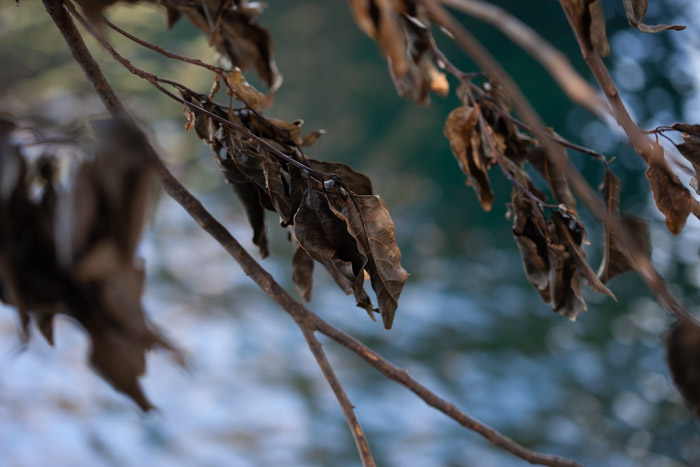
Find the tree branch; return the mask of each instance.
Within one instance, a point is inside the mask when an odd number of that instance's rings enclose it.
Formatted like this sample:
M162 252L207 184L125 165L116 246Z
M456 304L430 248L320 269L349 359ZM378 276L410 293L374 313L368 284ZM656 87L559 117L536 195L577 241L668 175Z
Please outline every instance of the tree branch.
M159 179L166 193L182 206L195 221L219 243L239 264L244 272L274 301L294 319L304 333L310 332L306 326L310 326L357 354L386 377L397 382L416 394L427 403L467 428L476 432L495 445L533 464L563 467L572 467L580 465L572 460L539 453L529 450L484 424L470 417L445 399L441 398L411 377L407 373L349 335L336 328L294 300L274 279L202 205L172 174L151 147L153 162ZM97 63L87 49L73 22L63 9L63 0L43 0L45 7L58 27L71 50L75 49L84 52L78 55L82 69L112 115L124 117L125 112L118 99L105 99L116 95L102 73ZM345 416L356 440L364 437L358 424L354 424ZM335 379L335 375L324 370L324 365L319 362L327 379ZM364 460L363 447L358 444L360 455ZM315 336L308 346L314 347ZM318 360L320 354L314 353ZM339 401L344 411L343 402Z
M442 3L494 26L536 60L545 68L571 100L588 110L599 118L604 120L611 115L611 110L595 89L574 69L566 56L548 42L534 30L504 9L490 3L479 0L440 0Z

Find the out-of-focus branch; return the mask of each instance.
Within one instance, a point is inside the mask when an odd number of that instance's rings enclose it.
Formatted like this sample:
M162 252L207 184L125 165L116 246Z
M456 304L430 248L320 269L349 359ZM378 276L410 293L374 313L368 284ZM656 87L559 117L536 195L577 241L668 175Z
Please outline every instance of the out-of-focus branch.
M573 68L566 55L554 47L534 30L501 7L479 0L439 0L444 4L497 27L500 31L534 58L543 66L572 101L585 108L598 117L604 120L611 115L611 110L595 89Z
M344 393L340 397L336 389L343 390L333 372L329 372L330 365L313 333L318 331L360 356L370 365L388 378L397 382L416 394L427 403L467 428L476 432L495 445L533 464L563 467L580 466L575 462L568 459L537 453L522 446L488 426L470 417L453 404L438 396L410 376L407 371L399 368L374 351L344 332L336 328L294 300L275 280L202 205L172 174L152 149L152 159L160 181L166 193L182 206L195 221L219 243L239 264L244 272L274 301L293 318L302 331L312 351L338 398L354 437L361 457L365 465L374 465L368 448L363 432L353 416L349 418L345 410L352 412L352 407ZM63 0L43 0L45 6L85 73L108 110L115 116L125 116L124 108L116 98L116 94L104 77L97 63L87 49L74 24L63 8ZM77 56L73 49L83 52Z

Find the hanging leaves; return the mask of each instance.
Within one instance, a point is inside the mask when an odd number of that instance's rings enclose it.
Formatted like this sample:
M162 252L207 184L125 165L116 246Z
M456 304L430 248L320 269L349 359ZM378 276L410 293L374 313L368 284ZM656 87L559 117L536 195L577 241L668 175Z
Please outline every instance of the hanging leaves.
M145 411L152 407L142 391L137 378L145 372L145 352L155 346L175 350L147 324L141 304L144 276L143 262L134 256L143 222L151 176L149 147L144 135L130 124L116 119L94 123L96 144L86 149L91 157L77 169L73 178L64 182L69 188L57 196L57 182L53 159L48 155L39 159L32 170L28 170L18 148L9 143L9 125L0 123L0 164L2 176L0 189L0 299L17 307L27 334L29 311L48 341L53 344L53 319L56 314L65 314L75 319L90 334L91 348L90 362L96 370L118 390L128 395ZM43 185L41 196L37 200L30 195L30 185L37 182ZM32 180L32 174L38 174L39 180Z
M214 158L244 207L254 231L253 240L264 258L268 253L265 219L265 210L277 212L283 227L290 226L295 248L292 264L292 280L305 301L311 297L313 260L323 264L343 291L354 296L357 304L374 320L374 306L364 287L365 274L368 274L378 299L378 307L385 329L391 327L401 291L408 275L400 264L401 255L396 244L393 224L385 205L373 194L371 180L344 163L313 160L301 151L301 145L309 143L318 136L301 137L302 121L290 123L268 118L253 109L227 109L213 103L208 97L182 93L187 102L195 102L212 114L231 122L233 127L200 112L196 112L194 125L200 138L211 146Z
M667 359L673 381L693 410L696 416L700 418L700 327L697 323L688 321L677 321L670 329L666 337Z
M650 165L646 172L646 176L649 181L657 208L665 215L667 227L672 234L676 235L682 230L691 211L691 205L692 199L690 193L681 183L676 175L672 173L666 164L663 158L663 149L656 143L654 149L654 154L650 160Z
M530 198L517 188L512 189L512 204L509 215L513 220L513 227L512 232L523 259L524 269L529 282L538 292L545 303L551 302L548 228L546 219L540 207Z
M237 67L244 71L253 70L273 92L281 85L282 79L273 57L274 47L270 34L258 24L257 19L262 13L264 4L256 1L242 0L196 0L185 2L177 0L157 0L165 8L167 16L167 26L171 27L182 16L205 34L209 39L209 44L217 50L227 68Z
M445 75L437 70L430 58L430 52L435 43L428 27L427 16L418 2L410 0L348 0L356 21L361 30L378 43L386 57L394 84L400 96L409 98L419 104L426 105L429 101L429 91L443 96L448 93L449 87Z
M444 133L450 142L450 147L462 170L467 176L467 185L475 184L475 188L480 204L485 211L490 211L494 200L494 195L488 177L488 171L494 164L493 160L486 157L482 148L482 141L478 127L478 107L463 106L453 110L448 116L444 128Z
M680 25L668 25L664 24L650 25L644 24L643 22L647 9L647 0L623 0L623 5L625 9L628 21L631 26L636 28L645 33L656 33L667 30L675 30L679 31L684 29L687 27Z
M391 329L395 312L398 306L398 298L408 277L408 272L400 265L401 255L394 237L394 224L385 205L377 195L350 195L345 199L341 211L347 223L348 231L356 240L359 247L359 251L367 257L367 270L371 279L372 286L377 296L379 308L385 329Z

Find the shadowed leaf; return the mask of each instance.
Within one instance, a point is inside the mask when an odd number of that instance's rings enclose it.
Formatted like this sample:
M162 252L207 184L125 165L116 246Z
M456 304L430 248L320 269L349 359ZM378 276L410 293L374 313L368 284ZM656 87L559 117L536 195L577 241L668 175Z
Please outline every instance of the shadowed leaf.
M294 240L294 253L292 259L292 280L297 290L304 301L309 302L311 298L311 294L313 279L313 272L314 262L312 257L302 248L296 240Z
M514 187L512 191L512 208L513 227L512 232L521 254L526 275L530 283L539 293L543 301L547 303L551 301L550 278L550 269L548 247L548 237L546 221L544 215L538 205L528 197L519 189Z
M603 259L597 274L602 282L606 283L616 276L632 269L627 246L620 231L614 229L611 219L617 219L630 235L638 248L650 256L650 243L647 223L643 220L632 216L624 216L620 218L619 206L622 183L610 170L606 170L600 190L606 205L608 215L612 217L604 222L604 242Z
M351 293L355 296L357 305L365 309L370 317L374 320L373 307L369 298L364 289L364 270L367 264L367 257L359 249L358 243L348 230L345 218L330 207L326 196L313 188L308 188L305 193L304 199L294 217L294 234L300 246L315 260L324 264L343 291L347 294Z
M616 299L614 294L604 285L590 267L586 259L586 255L581 245L582 239L585 235L582 224L574 219L568 218L564 215L555 211L551 216L559 239L565 246L576 266L576 272L587 280L589 286L596 292L607 295L614 299Z
M695 323L678 321L671 328L666 338L667 360L674 383L693 410L696 417L700 417L700 327Z

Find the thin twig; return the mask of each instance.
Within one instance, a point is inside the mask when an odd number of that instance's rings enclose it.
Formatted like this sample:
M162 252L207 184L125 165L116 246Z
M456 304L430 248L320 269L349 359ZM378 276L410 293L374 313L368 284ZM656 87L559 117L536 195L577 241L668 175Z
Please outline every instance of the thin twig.
M221 67L209 64L198 59L192 58L175 53L157 45L153 44L133 35L121 28L117 26L105 18L104 23L112 29L130 40L163 55L183 62L202 67L217 73L226 73L225 69Z
M482 423L470 417L451 403L441 398L411 377L407 373L349 335L331 325L296 301L286 292L264 268L258 264L222 224L218 222L186 188L176 179L151 148L153 160L158 177L166 193L182 206L194 220L220 244L239 264L244 272L274 301L298 323L312 323L313 328L355 353L388 378L397 382L416 394L427 403L462 425L478 433L495 445L531 463L536 464L561 467L574 467L580 464L568 459L537 453L526 448ZM69 48L83 48L87 53L80 56L86 63L81 66L91 82L102 82L104 86L93 86L96 93L100 94L109 90L108 95L116 95L104 77L97 63L87 50L81 37L70 18L61 7L64 0L43 0L45 6L55 23L64 36ZM114 101L103 99L107 109L115 116L124 116L124 111L118 99ZM77 34L65 34L72 29Z
M503 8L480 0L439 0L444 4L497 27L505 35L539 62L550 74L569 98L603 120L612 114L608 106L598 93L573 67L566 56L560 51L554 47L529 26L518 19Z
M339 403L352 433L356 445L360 454L363 466L368 467L375 467L376 465L370 450L369 444L366 438L359 422L354 413L354 409L324 352L321 344L315 336L313 328L304 323L298 323L301 329L308 346L311 352L315 358L335 396Z

